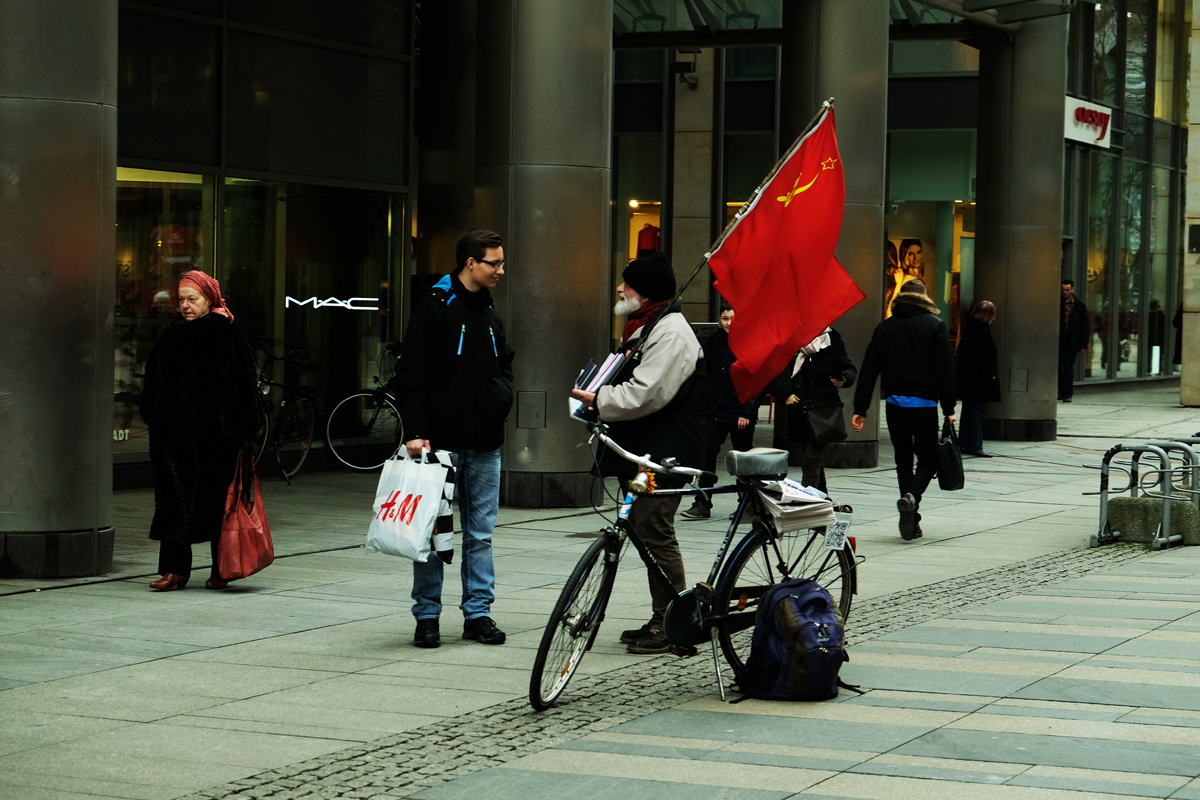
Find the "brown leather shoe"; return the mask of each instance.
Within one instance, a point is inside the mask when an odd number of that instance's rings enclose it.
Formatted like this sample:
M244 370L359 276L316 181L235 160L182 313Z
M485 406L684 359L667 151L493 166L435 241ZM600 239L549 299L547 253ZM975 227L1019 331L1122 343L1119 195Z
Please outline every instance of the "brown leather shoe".
M218 578L208 578L205 583L205 588L211 590L219 590L227 588L229 584L228 581Z
M149 584L150 588L157 591L166 591L178 588L179 589L184 589L188 581L188 577L182 576L172 573L167 573L157 580L153 581Z

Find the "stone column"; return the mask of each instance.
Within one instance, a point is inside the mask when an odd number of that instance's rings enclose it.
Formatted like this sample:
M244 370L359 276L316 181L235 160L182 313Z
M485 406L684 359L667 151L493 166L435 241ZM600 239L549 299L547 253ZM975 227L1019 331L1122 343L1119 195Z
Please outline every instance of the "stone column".
M781 66L780 147L788 148L825 99L833 95L839 146L845 167L846 197L842 230L836 255L867 298L836 322L852 360L859 365L875 325L882 320L887 85L889 9L887 0L859 0L853 4L838 0L789 0L783 4L783 42ZM852 389L843 393L850 439L828 447L823 461L829 467L876 466L878 459L879 414L871 413L861 435L850 426Z
M611 227L612 2L564 3L557 0L490 0L478 4L478 50L475 223L505 237L506 273L495 293L516 358L514 365L517 395L503 455L505 482L501 502L522 507L565 507L590 505L593 497L590 452L576 446L587 437L584 425L567 417L567 401L574 378L586 361L606 355L611 321L610 273Z
M1200 332L1200 254L1185 253L1183 264L1182 296L1183 314L1180 401L1183 406L1200 406ZM1188 120L1188 157L1186 167L1186 227L1181 233L1186 238L1188 229L1194 225L1200 225L1200 112L1192 111ZM1200 53L1200 0L1191 0L1192 8L1189 53ZM1189 87L1200 87L1200 58L1189 59Z
M667 74L668 80L674 81L675 118L673 156L670 242L671 260L678 285L683 283L702 259L714 240L713 227L712 179L714 150L713 129L713 101L717 77L714 70L714 50L706 48L695 54L696 63L695 84L679 83L676 75ZM709 306L711 275L706 265L680 297L684 316L691 322L714 322ZM676 54L676 61L686 61L690 54Z
M476 28L476 0L441 0L423 5L421 18L422 54L419 124L418 222L417 269L420 275L440 275L455 269L454 253L457 239L474 224L476 74L478 55Z
M1062 271L1063 122L1066 91L1067 17L1062 16L1023 22L1015 36L992 30L981 30L978 144L975 298L962 297L964 306L976 298L995 301L999 311L991 331L998 349L1002 402L989 404L984 427L985 438L1026 441L1052 440L1056 437L1058 312Z
M0 0L0 353L0 545L0 577L74 577L109 573L112 567L112 450L114 342L117 25L117 0Z

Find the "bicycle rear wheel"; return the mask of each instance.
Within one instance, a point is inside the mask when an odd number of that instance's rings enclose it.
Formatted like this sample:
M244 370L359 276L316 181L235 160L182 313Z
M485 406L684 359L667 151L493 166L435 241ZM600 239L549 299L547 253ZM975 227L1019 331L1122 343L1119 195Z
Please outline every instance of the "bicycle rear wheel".
M278 466L289 479L297 474L302 466L311 448L314 429L314 412L312 402L303 396L292 401L282 412L275 437L275 453Z
M591 544L570 575L550 617L537 652L531 677L529 698L533 708L540 711L549 708L563 692L598 632L611 591L616 571L616 558L606 558L610 542L603 536Z
M331 412L326 427L326 442L331 452L338 461L352 469L366 471L377 469L398 450L403 441L403 425L399 412L382 391L363 390L342 400Z
M768 588L784 580L799 577L811 578L828 590L844 623L849 617L855 581L855 560L849 549L829 550L824 547L824 528L778 534L756 521L751 530L738 546L719 578L715 592L713 613L722 617L718 629L718 639L726 659L736 672L740 671L749 655L752 632L759 601Z

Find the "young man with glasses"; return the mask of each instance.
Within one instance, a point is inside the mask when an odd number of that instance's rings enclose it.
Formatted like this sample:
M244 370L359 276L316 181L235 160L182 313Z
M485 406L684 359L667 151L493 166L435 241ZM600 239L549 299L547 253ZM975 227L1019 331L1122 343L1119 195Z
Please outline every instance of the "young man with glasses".
M498 510L501 466L500 451L504 439L505 421L513 402L512 350L508 346L490 293L504 273L505 259L501 237L490 230L468 231L456 245L457 271L442 278L412 313L395 379L398 407L404 423L408 455L419 458L423 450L443 449L456 455L456 495L463 537L462 580L463 637L487 644L503 644L506 637L490 617L495 581L491 540ZM439 617L442 609L443 563L438 557L414 565L413 612L416 619L415 646L428 648L440 646Z

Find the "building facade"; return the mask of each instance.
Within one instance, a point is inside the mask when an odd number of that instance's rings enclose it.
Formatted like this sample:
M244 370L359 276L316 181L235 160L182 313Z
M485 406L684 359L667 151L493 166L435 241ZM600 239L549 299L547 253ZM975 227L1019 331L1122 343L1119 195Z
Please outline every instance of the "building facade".
M1184 260L1188 46L1193 37L1192 0L1101 0L1093 2L918 0L605 0L584 4L537 0L382 0L337 5L313 0L0 0L19 47L0 52L0 129L15 156L0 164L0 243L8 318L4 347L40 342L0 368L0 431L20 454L0 477L0 573L58 575L102 572L111 553L111 484L134 485L149 476L147 437L136 411L146 357L175 308L177 277L192 268L215 274L243 330L279 351L300 348L312 356L286 377L316 388L319 425L338 399L371 382L384 344L402 339L409 305L435 277L453 269L453 243L467 226L494 228L505 237L509 268L495 296L514 345L517 398L509 423L503 501L526 506L585 505L597 498L581 429L567 418L565 396L578 367L609 348L620 331L611 313L612 293L629 258L662 249L682 281L827 97L833 96L848 188L838 257L868 297L836 323L856 361L900 282L922 276L952 329L973 298L995 301L1004 401L989 407L989 437L1044 440L1055 436L1055 340L1060 278L1072 277L1089 311L1093 337L1076 375L1079 381L1155 380L1177 376L1193 338L1200 347L1200 298ZM878 419L826 456L836 466L877 462ZM682 298L691 322L713 322L719 301L704 267ZM68 459L73 490L26 467L48 453ZM1183 369L1183 401L1200 404L1200 378ZM44 228L54 218L78 245L68 248ZM87 436L60 435L51 420L64 417ZM67 46L76 58L46 61Z

